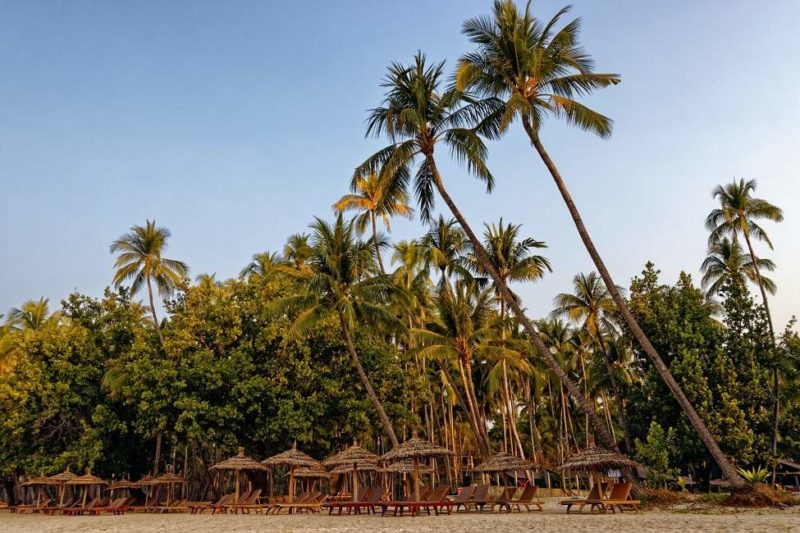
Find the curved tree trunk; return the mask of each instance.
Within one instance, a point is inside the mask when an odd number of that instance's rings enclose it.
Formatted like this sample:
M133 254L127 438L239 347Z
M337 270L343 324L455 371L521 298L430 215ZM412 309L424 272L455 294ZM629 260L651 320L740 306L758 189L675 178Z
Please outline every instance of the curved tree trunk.
M339 312L340 325L344 339L362 383L379 416L381 422L394 447L399 447L399 442L394 431L390 420L384 409L383 405L375 392L365 371L362 365L354 344L346 321L343 315Z
M381 272L384 276L386 273L383 262L378 241L377 228L375 216L373 212L370 212L370 217L372 228L373 238L376 258Z
M469 356L464 356L460 362L460 365L463 370L462 374L462 378L465 389L470 405L470 409L475 422L476 438L479 443L483 457L481 459L488 459L492 452L491 444L486 430L486 426L483 414L479 407L475 391L470 358Z
M586 397L582 394L576 384L571 380L560 366L542 340L531 322L525 315L521 307L496 270L491 263L485 249L449 195L444 186L432 155L426 155L426 162L433 176L437 190L464 231L472 244L482 266L494 281L502 298L510 308L530 338L542 358L550 369L566 387L570 395L586 414L589 418L601 444L612 450L618 450L616 443L612 438L605 425L597 416Z
M557 168L542 144L537 133L532 127L527 117L523 115L523 126L534 147L550 172L567 206L581 238L608 290L630 330L685 413L694 428L724 475L735 489L743 489L748 486L744 479L738 474L735 467L721 449L705 423L696 411L650 341L638 324L618 290L594 245L566 186Z

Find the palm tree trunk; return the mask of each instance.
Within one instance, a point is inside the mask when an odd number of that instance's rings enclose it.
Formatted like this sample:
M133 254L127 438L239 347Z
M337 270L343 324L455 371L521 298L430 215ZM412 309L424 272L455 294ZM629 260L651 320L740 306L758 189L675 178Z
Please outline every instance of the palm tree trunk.
M399 447L399 442L394 431L390 420L384 409L383 405L375 392L362 365L351 336L350 331L344 316L340 312L339 317L342 333L349 352L356 368L362 383L379 416L381 422L394 447Z
M551 370L567 388L570 395L589 417L601 443L606 447L613 450L617 450L616 444L611 437L605 426L599 419L586 398L580 391L576 384L564 372L539 336L533 325L525 315L516 299L502 280L490 261L485 249L449 195L444 186L432 155L426 155L426 161L432 173L437 190L464 231L475 249L479 262L495 283L502 298L511 309L533 343L540 355Z
M776 363L773 373L773 385L775 398L773 430L771 449L773 457L772 484L774 485L776 481L777 469L777 447L779 436L780 412L780 378L778 365ZM759 287L762 298L762 302L767 316L768 322L773 348L776 348L775 343L775 337L772 320L765 288L758 264L758 260L754 252L748 231L743 232L751 258Z
M618 383L614 375L612 366L605 342L602 337L601 333L598 326L597 337L609 377L616 403L619 410L619 417L626 449L626 453L631 454L633 449L630 439L624 400Z
M557 168L545 149L527 117L523 115L523 126L534 147L550 172L569 210L581 238L608 290L630 330L685 413L694 428L724 475L735 489L744 489L749 486L737 472L735 467L721 449L703 420L698 414L648 338L641 329L618 290L594 245L566 186Z
M378 241L377 227L374 212L370 211L370 217L372 228L373 238L376 258L381 272L384 276L386 273L383 262Z
M478 405L477 398L475 392L470 357L465 355L460 362L461 375L463 384L470 408L470 414L473 420L475 435L482 455L481 459L487 459L491 454L491 446L486 429L484 418Z
M154 460L154 464L153 475L159 474L160 461L162 445L162 434L160 431L156 436L155 449Z
M164 341L159 322L156 313L154 302L153 292L150 277L147 275L146 280L148 291L151 312L153 320L160 342L163 348Z

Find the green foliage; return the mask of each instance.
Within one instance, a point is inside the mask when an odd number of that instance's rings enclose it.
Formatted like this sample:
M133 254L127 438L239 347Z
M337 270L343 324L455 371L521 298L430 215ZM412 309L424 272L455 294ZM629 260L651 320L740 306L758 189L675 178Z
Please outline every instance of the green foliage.
M764 483L769 479L770 473L769 469L762 467L754 467L750 469L738 469L738 471L747 482L751 484Z
M661 486L667 487L668 483L677 479L679 472L678 468L671 467L671 451L674 450L676 438L674 429L670 427L667 433L657 422L652 421L645 442L635 439L636 459L647 467L647 483L654 487Z

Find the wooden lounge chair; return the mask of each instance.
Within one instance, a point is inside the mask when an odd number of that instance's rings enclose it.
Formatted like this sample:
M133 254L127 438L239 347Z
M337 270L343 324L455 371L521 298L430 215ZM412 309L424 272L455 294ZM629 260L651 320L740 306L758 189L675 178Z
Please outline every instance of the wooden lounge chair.
M447 495L450 489L449 484L439 484L424 500L424 504L419 507L424 510L430 515L431 510L433 510L434 514L438 515L440 511L450 514L454 503L447 498Z
M187 506L191 514L202 514L206 510L211 509L216 506L225 505L234 497L234 494L225 494L220 497L216 502L206 501L208 502L188 502Z
M504 487L501 493L494 501L490 502L489 507L490 512L494 512L496 506L501 512L503 508L507 508L510 513L510 504L517 490L517 487Z
M66 508L76 507L79 503L80 499L76 497L66 501L61 505L52 506L41 509L40 508L40 512L47 514L55 514L61 511Z
M393 516L403 515L406 508L410 511L412 516L416 516L419 510L426 505L430 505L430 503L426 500L431 496L432 492L430 488L425 488L420 494L420 501L415 501L413 493L400 500L385 502L380 502L376 505L381 508L381 515L385 516L389 509L393 509Z
M233 503L235 498L235 494L231 494L229 498L225 501L221 503L214 504L210 506L212 514L226 514L230 508ZM239 501L246 501L249 497L252 492L249 491L239 496Z
M255 510L265 505L259 504L258 501L261 495L262 489L255 489L244 497L240 499L238 503L231 503L227 508L236 515L239 511L243 514L249 514L251 510Z
M465 510L468 511L473 509L477 511L482 512L485 506L489 505L490 503L489 495L491 487L488 485L478 485L475 491L472 499L469 503L465 504Z
M543 511L542 507L543 503L538 497L538 486L531 484L524 488L522 493L518 499L508 502L508 507L509 513L515 509L521 513L523 506L529 513L532 507L538 508L533 510Z
M78 506L67 508L62 509L62 514L74 516L75 515L81 515L92 512L93 509L97 507L102 507L107 503L103 498L97 497L92 500L85 506Z
M599 482L594 485L586 498L572 498L560 501L559 504L566 506L566 512L570 513L572 506L578 506L578 513L580 513L589 500L594 500L592 501L600 500L604 495L607 489L608 484L604 482Z
M50 507L51 499L45 498L30 504L22 504L11 508L11 512L14 513L25 514L23 513L30 512L34 513L39 512L43 512Z
M345 509L348 514L360 514L363 509L372 514L376 505L380 500L383 493L383 488L378 487L366 488L362 488L358 493L362 495L359 501L350 501L328 502L323 505L329 509L329 514L333 513L334 509L338 510L338 514L342 514Z
M278 514L282 511L287 511L288 513L308 511L313 512L317 512L321 511L322 504L324 500L324 497L321 492L318 491L308 494L291 503L286 502L282 503L276 503L272 514Z
M468 486L462 488L455 497L451 500L455 507L455 510L458 511L461 506L466 506L470 504L475 493L477 487L473 486Z
M629 510L638 511L639 500L631 500L630 495L632 486L632 482L613 484L608 497L592 500L588 498L586 504L590 505L592 511L596 510L606 512L610 510L615 513L615 507L622 513L625 509Z

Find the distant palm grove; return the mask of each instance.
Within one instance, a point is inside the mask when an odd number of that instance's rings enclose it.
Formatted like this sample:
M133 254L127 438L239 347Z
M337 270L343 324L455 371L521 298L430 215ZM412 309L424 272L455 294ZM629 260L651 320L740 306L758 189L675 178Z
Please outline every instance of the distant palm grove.
M605 138L612 135L612 120L580 102L583 96L621 82L620 74L597 72L590 54L579 45L580 20L568 20L568 8L542 20L510 1L497 1L491 13L463 22L468 49L451 69L419 53L406 62L391 63L381 83L385 96L370 109L365 134L385 140L386 147L355 162L349 193L331 200L333 208L287 239L283 250L257 252L234 280L196 273L167 250L173 235L154 220L138 221L109 246L116 273L102 297L73 293L58 304L42 299L20 303L0 320L0 473L6 476L90 469L99 475L138 477L170 469L186 475L197 492L209 486L208 466L243 446L256 457L271 456L295 443L319 459L354 441L382 453L415 434L454 451L438 468L456 487L471 466L500 451L536 461L541 485L563 485L559 464L575 452L593 445L620 451L646 466L646 482L653 486L680 484L688 475L707 489L710 479L725 477L733 487L744 487L742 469L764 467L772 473L779 459L800 458L800 338L791 324L774 323L768 302L779 288L772 279L770 229L784 218L781 209L759 196L755 179L737 177L709 192L707 213L686 213L708 228L708 256L696 258L703 278L664 279L651 261L630 281L612 277L569 191L586 177L561 175L541 133L545 120L559 121ZM530 165L530 178L551 177L595 266L553 297L551 314L532 317L514 291L552 273L547 250L563 244L536 240L537 228L503 220L467 220L450 194L467 173L482 182L490 193L497 177L487 165L488 149L511 129L521 127L539 161ZM393 242L389 237L393 217L419 218L424 228L417 239ZM462 165L459 175L443 174L438 164L448 158Z

